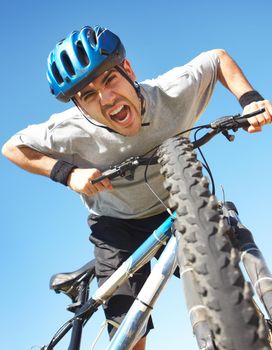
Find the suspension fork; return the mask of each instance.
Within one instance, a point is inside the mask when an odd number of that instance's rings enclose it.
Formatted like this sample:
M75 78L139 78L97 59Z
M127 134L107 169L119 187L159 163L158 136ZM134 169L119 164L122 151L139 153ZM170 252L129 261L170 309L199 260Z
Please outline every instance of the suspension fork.
M246 271L257 294L264 306L270 318L272 318L272 275L260 250L255 242L252 234L242 223L238 215L238 211L233 202L225 202L222 206L223 214L226 218L233 229L233 236L231 238L234 247L238 249L240 253L240 259L244 266Z

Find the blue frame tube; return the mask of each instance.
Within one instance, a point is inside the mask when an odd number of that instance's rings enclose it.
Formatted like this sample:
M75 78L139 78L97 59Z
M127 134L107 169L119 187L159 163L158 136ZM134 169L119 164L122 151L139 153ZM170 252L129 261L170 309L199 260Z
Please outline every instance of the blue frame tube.
M171 227L175 219L175 212L173 215L166 219L149 237L126 261L122 264L102 286L98 288L92 298L94 300L100 303L104 303L120 286L132 276L134 272L140 268L152 258L163 244L168 240L171 235Z
M177 245L176 238L172 236L154 268L145 283L122 323L118 329L106 350L114 350L131 349L135 344L144 334L147 320L156 301L169 280L172 276L177 265L176 256L176 251Z

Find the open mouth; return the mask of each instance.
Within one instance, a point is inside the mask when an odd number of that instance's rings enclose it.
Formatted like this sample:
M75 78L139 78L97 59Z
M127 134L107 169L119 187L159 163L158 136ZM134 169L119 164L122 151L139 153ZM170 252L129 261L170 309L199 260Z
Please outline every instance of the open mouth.
M119 106L109 114L111 119L116 122L121 123L126 123L128 120L130 116L130 110L128 106L126 105L123 105Z

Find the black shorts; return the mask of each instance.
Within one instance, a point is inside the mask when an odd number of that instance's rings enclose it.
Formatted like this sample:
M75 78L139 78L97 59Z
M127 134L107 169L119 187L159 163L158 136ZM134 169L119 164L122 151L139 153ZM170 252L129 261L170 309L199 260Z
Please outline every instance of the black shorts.
M90 240L95 246L94 253L96 261L95 267L98 284L100 287L126 259L149 237L152 233L169 215L168 213L163 213L155 216L143 219L120 219L104 216L97 218L89 217L88 222L92 232L90 236ZM150 262L140 269L123 285L117 290L104 306L105 315L107 320L111 320L119 324L121 323L130 307L139 293L150 272ZM151 316L148 321L147 327L145 335L153 328L153 324ZM110 337L113 336L116 330L111 324L107 324Z

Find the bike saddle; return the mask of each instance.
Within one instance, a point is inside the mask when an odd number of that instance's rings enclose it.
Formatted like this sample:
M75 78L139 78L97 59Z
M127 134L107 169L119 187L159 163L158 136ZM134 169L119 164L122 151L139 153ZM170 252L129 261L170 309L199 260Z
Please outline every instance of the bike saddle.
M80 281L86 278L90 281L94 278L95 274L95 260L92 260L80 268L72 272L62 273L58 273L53 275L50 280L50 289L53 289L57 293L63 292L70 297L74 302L78 294L77 287L79 285Z

